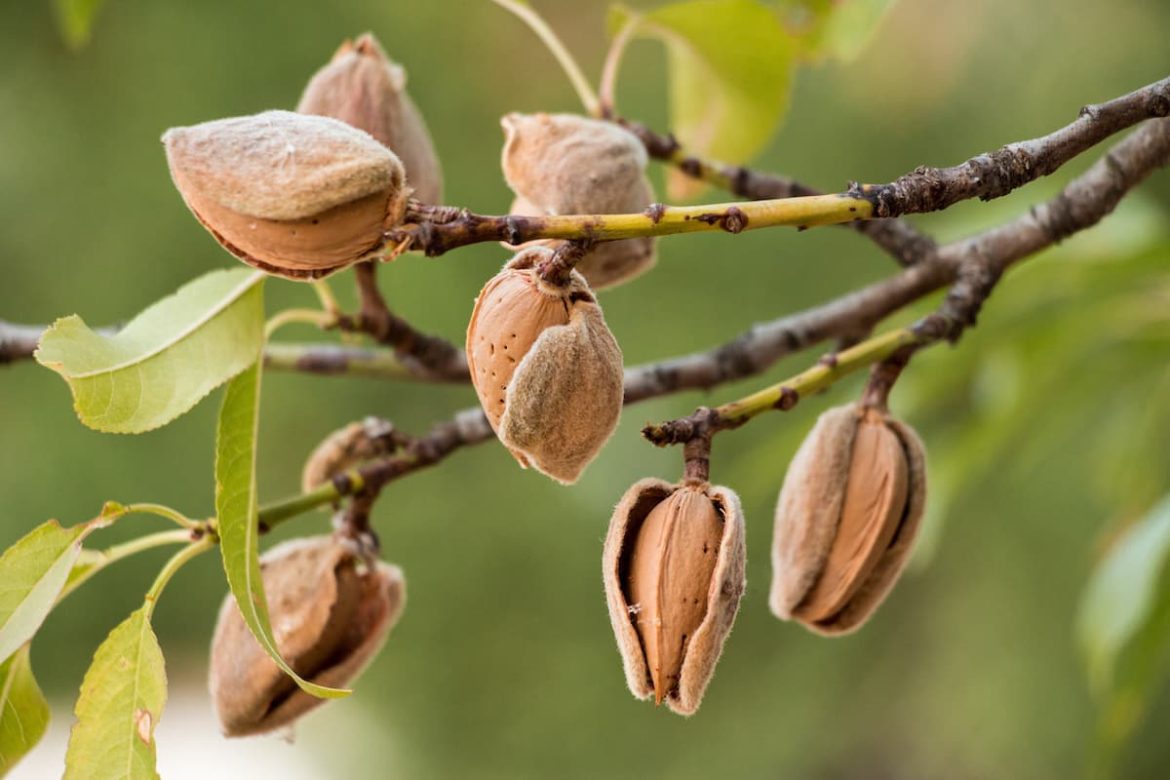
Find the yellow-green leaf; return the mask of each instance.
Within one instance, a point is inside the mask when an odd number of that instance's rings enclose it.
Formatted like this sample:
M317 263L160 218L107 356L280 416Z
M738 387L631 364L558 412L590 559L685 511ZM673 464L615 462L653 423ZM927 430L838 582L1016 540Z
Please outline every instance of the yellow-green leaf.
M671 129L690 153L735 164L742 163L760 151L771 138L784 115L789 101L795 50L794 42L782 27L774 10L758 0L690 0L661 7L639 15L635 35L660 39L666 46L669 66ZM703 187L672 170L667 189L671 198L694 197ZM610 30L620 30L636 12L622 6L611 7Z
M72 730L66 755L65 780L135 780L157 778L154 732L162 714L166 698L166 676L163 656L150 623L150 611L148 603L137 610L113 630L98 649L83 681L75 710L77 721Z
M61 33L68 46L73 49L79 49L88 43L91 37L93 23L105 0L54 0L54 5Z
M29 656L29 647L26 643L0 666L0 777L6 775L18 761L38 743L46 731L50 717L49 707L32 673Z
M7 659L32 638L51 610L58 596L66 584L74 564L80 555L82 542L89 533L110 521L100 519L66 528L54 520L43 523L6 550L0 558L0 661Z
M224 568L229 585L246 624L259 643L279 666L306 692L322 698L334 698L346 695L351 691L318 685L300 678L281 656L272 632L259 562L259 532L255 472L259 409L261 368L258 361L228 384L218 423L215 471L217 526Z
M141 313L112 337L94 332L76 314L58 320L44 333L36 354L37 361L61 374L72 390L75 409L83 424L104 432L139 433L163 426L187 411L212 390L254 362L262 346L264 322L262 287L263 273L243 269L215 271L194 280Z
M786 28L796 39L801 57L810 60L833 58L844 63L853 60L864 51L883 17L892 4L892 0L776 0Z

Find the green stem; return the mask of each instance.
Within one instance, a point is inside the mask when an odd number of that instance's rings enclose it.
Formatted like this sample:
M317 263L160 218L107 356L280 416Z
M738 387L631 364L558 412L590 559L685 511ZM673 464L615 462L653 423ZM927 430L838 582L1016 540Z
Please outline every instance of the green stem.
M84 550L82 554L89 557L90 567L68 582L57 598L56 604L60 602L108 565L140 552L167 545L191 542L191 534L184 530L173 530L146 535L122 544L115 545L103 550Z
M125 505L119 514L123 516L134 514L149 514L169 519L185 529L193 530L202 527L202 522L190 519L176 510L163 505L152 503L135 503L133 504Z
M574 58L556 34L537 12L525 3L514 0L493 0L496 4L509 11L526 23L541 40L557 60L568 77L582 102L585 112L593 116L598 116L600 101Z
M886 359L904 347L930 343L929 339L919 334L910 326L879 334L835 355L833 359L818 364L786 380L763 389L738 400L714 408L720 420L725 420L729 427L734 427L761 413L775 409L786 409L800 399L825 389L844 377Z
M215 546L217 540L212 536L208 535L188 545L170 558L160 571L145 597L145 606L147 617L149 618L163 590L176 572L192 559Z
M279 312L267 321L265 335L269 339L275 331L288 324L297 323L311 324L322 329L328 328L335 321L335 315L329 312L311 309L288 309Z
M328 481L311 491L265 505L258 510L258 521L262 531L268 531L290 518L337 500L342 496L334 481ZM350 470L340 477L349 481L354 486L350 493L359 492L362 481L360 474L355 470Z
M636 28L641 20L640 15L631 12L630 16L614 38L607 53L604 64L599 88L600 98L599 113L603 116L612 117L616 112L616 84L622 58Z

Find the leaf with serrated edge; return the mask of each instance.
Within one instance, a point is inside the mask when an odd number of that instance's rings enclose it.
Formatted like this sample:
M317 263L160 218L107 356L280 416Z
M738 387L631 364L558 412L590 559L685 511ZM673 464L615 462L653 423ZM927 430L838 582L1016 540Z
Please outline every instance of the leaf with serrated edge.
M263 343L264 320L261 273L243 269L213 271L185 285L174 294L151 305L112 337L94 332L76 314L58 320L45 332L35 355L37 361L59 373L70 386L79 419L89 427L105 432L140 433L163 426L186 412L211 391L255 361Z
M33 675L29 658L29 648L27 643L0 666L0 777L4 776L25 755L40 741L46 731L50 717L50 709Z
M5 551L0 560L0 661L5 660L32 638L52 608L58 596L66 584L72 569L80 554L83 540L90 532L109 523L108 519L100 519L66 528L53 519L43 523Z
M349 694L350 690L329 688L306 681L297 675L280 655L271 628L259 562L259 533L255 475L255 467L260 395L260 363L255 363L228 384L218 423L216 461L215 465L217 529L226 577L245 622L256 639L277 664L306 692L322 698L335 698Z
M75 710L77 720L71 732L66 757L65 780L136 780L157 777L154 731L161 717L166 699L166 676L163 656L150 622L150 603L137 610L111 632L98 649L83 681Z
M781 25L775 11L757 0L691 0L657 8L641 15L635 34L659 38L667 47L669 68L671 129L690 153L734 164L742 163L760 151L772 136L787 110L796 46ZM675 199L696 196L703 186L673 170L668 179L668 194ZM620 5L611 7L609 29L619 30L634 13Z

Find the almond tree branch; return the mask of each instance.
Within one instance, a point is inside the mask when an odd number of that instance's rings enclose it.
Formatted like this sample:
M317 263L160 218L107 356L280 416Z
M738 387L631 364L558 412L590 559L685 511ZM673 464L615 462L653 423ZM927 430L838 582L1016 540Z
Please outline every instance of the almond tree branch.
M822 361L798 376L716 409L702 409L690 417L648 427L648 438L662 444L690 442L711 432L709 414L726 415L731 427L770 409L791 409L806 393L827 387L846 373L898 355L899 351L957 338L974 321L982 301L1004 269L1096 223L1113 210L1121 198L1154 170L1170 163L1170 118L1148 123L1121 142L1051 200L1032 208L1028 213L1004 225L941 247L923 264L833 302L750 330L732 342L706 352L627 369L625 404L692 388L698 388L757 373L784 355L843 332L853 332L861 324L872 324L900 307L948 284L954 284L939 311L911 326L873 337ZM409 443L403 451L346 471L316 490L270 504L260 509L263 530L311 509L359 493L374 494L396 479L437 463L459 449L495 438L481 408L466 409Z
M445 339L418 331L406 320L392 312L377 285L377 267L374 261L359 263L353 270L359 293L360 310L357 315L336 314L335 326L344 331L365 333L378 342L391 347L401 362L414 374L421 378L442 381L468 381L470 376L464 351Z
M1083 107L1078 120L1041 138L1014 143L949 168L921 167L889 184L853 184L846 192L829 195L806 195L743 202L692 206L666 206L656 203L641 214L523 216L488 216L442 207L424 213L409 209L406 223L388 232L388 246L405 244L434 256L464 245L488 241L504 241L513 245L539 239L584 239L600 241L716 230L737 233L748 230L780 226L810 227L942 210L964 199L995 199L1054 170L1111 135L1147 119L1170 116L1170 77L1105 103ZM730 178L716 167L708 175L721 177L725 186L734 187L736 176L749 175L742 170ZM886 228L883 236L902 234L896 242L909 241L904 228ZM917 245L911 254L928 251L929 245ZM443 212L443 221L434 218L434 211Z
M950 270L954 283L939 311L906 328L897 329L870 338L846 350L828 357L800 374L739 399L714 408L700 408L691 416L644 427L643 436L658 446L687 443L697 439L709 440L715 433L736 428L767 410L790 411L802 398L830 386L841 377L897 355L903 363L913 351L944 340L956 340L965 328L974 324L982 304L1008 266L1092 225L1113 210L1122 197L1155 169L1170 163L1170 118L1150 122L1122 141L1052 200L1031 209L1027 215L973 237L942 247L930 264Z
M818 195L823 192L788 177L700 158L689 154L672 135L662 135L637 122L617 117L612 120L629 130L640 139L651 157L675 166L691 177L702 180L748 200L763 200ZM914 265L930 255L938 248L934 239L901 220L891 219L877 219L865 221L853 221L843 225L867 236L877 245L904 266Z

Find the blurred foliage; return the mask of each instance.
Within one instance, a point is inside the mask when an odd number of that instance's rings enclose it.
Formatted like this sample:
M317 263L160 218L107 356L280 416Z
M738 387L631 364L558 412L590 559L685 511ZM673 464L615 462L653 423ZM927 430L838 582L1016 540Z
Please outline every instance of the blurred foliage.
M686 721L635 702L626 692L600 589L598 559L609 507L637 477L678 475L677 453L654 450L636 436L641 423L730 398L804 367L814 355L794 356L760 378L632 407L606 451L572 490L517 469L505 451L489 444L391 486L375 514L387 557L406 569L411 603L381 656L348 699L307 718L292 750L321 756L333 776L1011 777L1070 777L1082 772L1098 718L1073 637L1076 610L1102 531L1144 514L1168 490L1165 280L1170 183L1163 172L1104 224L1010 273L959 347L924 352L894 396L894 408L920 430L930 449L932 486L944 482L945 514L929 564L904 581L864 632L831 642L776 621L766 610L771 509L788 459L819 409L853 398L857 383L719 438L712 477L740 492L748 519L749 586L737 624L700 714ZM527 30L489 3L354 0L328 6L308 2L164 4L119 0L102 8L99 33L78 55L62 46L49 4L7 4L0 14L0 317L44 322L76 310L94 325L121 321L204 272L234 263L192 219L168 180L157 137L168 126L294 104L305 80L346 37L370 28L404 65L445 164L448 202L499 213L511 200L498 172L499 116L508 111L575 110L573 93ZM884 181L921 164L945 164L1067 123L1082 103L1107 99L1165 75L1170 8L1158 0L935 3L903 0L890 8L859 58L800 71L783 131L755 163L829 189L849 180ZM630 364L692 350L893 272L888 259L849 231L824 229L667 238L658 271L603 296L606 314ZM7 546L51 514L73 521L93 516L103 499L158 500L204 516L212 511L215 404L202 404L166 428L135 439L98 434L78 424L60 380L30 362L0 372L0 542ZM468 389L274 374L266 378L258 478L264 499L296 492L301 459L327 431L372 412L415 432L475 401ZM100 575L53 614L35 644L38 673L50 699L67 708L99 640L133 608L163 557L151 552ZM477 246L438 261L404 257L382 274L392 305L421 326L459 340L478 287L506 257L497 246ZM174 680L198 679L223 585L222 567L206 555L173 583L154 620ZM1148 712L1115 765L1124 777L1162 777L1169 757L1170 696L1147 677L1135 681ZM965 204L917 223L943 237L960 235L1021 212L1085 167L1086 160L993 204ZM633 46L623 69L621 111L660 129L670 129L661 53ZM605 4L544 0L535 4L593 74L606 50ZM265 293L274 308L312 303L307 287L273 282ZM206 760L229 766L238 745L211 734L189 734L207 744ZM287 524L274 537L318 532L329 520L322 512ZM158 521L130 518L107 532L112 542ZM357 711L372 722L343 734L327 724Z

